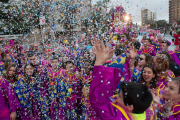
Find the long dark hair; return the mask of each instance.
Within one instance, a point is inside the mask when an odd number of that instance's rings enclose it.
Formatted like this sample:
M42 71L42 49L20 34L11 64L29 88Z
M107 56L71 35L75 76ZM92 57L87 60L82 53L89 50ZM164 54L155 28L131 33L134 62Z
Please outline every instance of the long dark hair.
M140 54L137 54L135 58L134 67L137 67L138 65L138 61L140 57Z
M158 67L156 69L159 74L160 72L169 70L169 61L168 57L164 54L159 54L157 55L156 56L156 60L158 64Z
M9 65L10 66L12 64L12 60L10 59L11 60L6 60L3 66L6 71Z
M153 61L152 56L150 54L146 53L144 53L140 54L145 56L145 61L148 63L145 65L152 65Z
M121 44L117 47L116 46L115 55L118 56L125 52L126 50L125 45Z
M149 68L153 71L153 74L155 74L155 77L151 79L153 80L150 81L150 88L153 89L151 88L156 88L157 87L157 83L156 85L158 78L158 76L156 71L154 67L150 65L147 65L143 67L140 77L141 77L141 81L139 82L144 83L145 81L143 77L144 69L144 68L148 67Z
M172 63L172 58L170 54L169 53L165 51L162 51L158 54L165 54L168 58L170 63L171 61Z
M18 68L16 64L11 64L7 67L6 72L3 77L7 80L10 82L9 79L10 81L10 78L8 74L9 74L9 71L11 67L15 67L16 69L15 73L13 77L14 82L18 81L17 80L18 72Z
M24 68L24 74L25 82L29 83L30 81L29 82L30 76L26 74L26 67L29 66L33 67L33 73L31 77L36 77L36 73L35 66L31 63L27 64L26 64Z
M86 73L89 75L92 70L93 72L93 66L92 65L93 63L91 62L94 62L89 59L84 59L83 62L85 66L85 62L91 63L90 64L89 68L90 66L89 73Z

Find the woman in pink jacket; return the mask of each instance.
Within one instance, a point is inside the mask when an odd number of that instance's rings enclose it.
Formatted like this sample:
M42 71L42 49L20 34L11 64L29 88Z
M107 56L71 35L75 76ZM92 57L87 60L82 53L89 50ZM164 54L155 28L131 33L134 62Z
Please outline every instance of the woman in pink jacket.
M120 80L123 76L123 72L119 69L108 67L101 66L109 59L109 58L112 54L114 50L110 50L106 47L100 42L99 41L100 45L99 47L97 40L96 43L96 60L95 65L93 71L93 79L91 82L91 84L89 98L92 107L95 111L97 116L98 117L103 120L130 120L134 119L139 120L145 120L146 118L145 110L149 107L153 99L151 93L146 85L145 85L138 83L130 83L132 82L126 83L127 82L121 83L120 87L121 89L120 94L117 95L117 99L115 100L113 96L118 84L119 84Z

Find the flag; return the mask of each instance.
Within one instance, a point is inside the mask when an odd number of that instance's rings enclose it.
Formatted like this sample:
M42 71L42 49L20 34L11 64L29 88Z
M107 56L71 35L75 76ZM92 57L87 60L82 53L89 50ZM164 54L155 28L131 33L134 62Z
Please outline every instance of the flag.
M40 25L42 25L46 24L45 16L41 16L43 17L40 17Z

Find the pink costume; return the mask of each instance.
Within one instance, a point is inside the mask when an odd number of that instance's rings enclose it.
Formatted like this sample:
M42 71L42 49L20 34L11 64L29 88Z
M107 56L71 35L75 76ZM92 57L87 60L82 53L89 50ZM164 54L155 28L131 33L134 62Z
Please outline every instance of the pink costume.
M154 48L152 47L148 47L148 49L146 49L143 47L141 47L140 50L142 53L147 53L151 55L152 56L156 56L156 52Z
M159 76L158 79L157 85L157 89L160 90L165 88L168 82L168 80L165 80L165 76ZM175 76L174 73L170 70L169 69L167 76L167 77L172 78L176 77Z
M63 76L64 73L65 75L65 70L63 69L58 69L56 72L51 69L53 68L48 68L47 73L49 84L48 92L49 96L50 111L51 120L55 120L57 118L63 120L67 119L66 118L65 110L66 102L66 84L62 76ZM55 99L56 99L56 101L52 101Z
M13 90L9 84L10 83L6 80L4 78L0 77L0 120L10 120L10 115L13 111L14 112L21 107L19 102L16 96L16 95Z
M92 107L88 98L86 98L83 94L81 99L82 103L81 101L82 105L82 110L83 110L82 114L83 120L84 120L88 119L85 117L89 116L87 117L91 120L97 120L98 119L96 115L96 113Z
M17 84L14 89L16 93L16 95L17 95L20 102L21 107L18 111L17 114L18 112L18 120L39 120L41 119L40 108L42 106L39 106L39 93L36 91L39 91L37 85L38 87L38 83L33 81L37 81L33 79L35 78L29 78L28 82L30 83L26 82L25 77L21 76L19 76L18 79Z
M89 97L91 105L95 111L98 117L102 120L127 120L127 119L131 120L131 118L129 114L121 107L113 103L112 102L110 98L113 96L118 84L119 84L119 80L123 77L123 72L119 69L112 68L110 67L98 66L94 66L93 75L94 76L92 81L91 82L90 93Z
M173 106L172 106L171 110L173 112L173 115L170 116L166 118L163 118L163 120L180 120L180 102L176 104L173 104ZM161 117L162 117L164 111L164 108L163 107L160 107L160 115L161 115ZM161 104L164 104L166 100L164 98L162 99ZM162 119L162 118L161 119Z
M48 102L48 96L47 98L48 94L48 91L47 93L48 88L47 73L47 68L48 64L47 61L43 60L42 59L39 63L39 64L36 68L38 76L38 79L40 86L39 90L40 94L40 103L42 107L41 111L44 118L47 119L49 116L48 117L49 113L49 106L47 100Z
M179 46L176 46L174 51L177 55L177 56L179 59L180 61L180 51Z
M82 82L84 83L88 83L92 81L93 80L93 76L92 75L94 74L90 73L90 75L85 74L84 70L83 72L82 70Z
M180 61L177 55L174 51L170 51L170 49L168 52L171 56L172 57L172 61L178 64L180 68Z
M80 79L76 78L73 72L73 74L65 73L67 74L63 76L67 83L67 92L68 90L67 97L66 105L67 111L68 111L71 118L71 120L77 120L77 116L78 118L77 113L79 112L78 109L78 105L81 101L81 83Z

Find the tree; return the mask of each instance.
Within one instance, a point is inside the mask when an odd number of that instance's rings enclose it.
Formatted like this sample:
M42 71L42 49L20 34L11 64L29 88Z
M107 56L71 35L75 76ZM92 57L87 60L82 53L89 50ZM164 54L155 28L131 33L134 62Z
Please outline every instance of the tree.
M153 29L157 28L156 27L156 24L154 23L152 24L150 24L150 28Z
M0 2L8 3L9 0L0 0Z
M177 22L178 25L180 25L180 18Z
M10 4L6 6L4 5L0 6L0 16L1 20L0 20L3 24L2 23L1 28L5 28L6 29L1 29L0 32L4 34L21 34L28 33L34 26L38 26L39 24L39 11L40 13L38 6L38 2L33 2L29 4L29 3L23 5L21 4L10 5Z
M58 19L58 23L62 25L63 26L63 30L67 33L65 34L69 34L72 35L74 31L74 27L75 29L78 24L77 12L79 5L79 3L69 0L64 0L59 3L61 5L60 10L60 16L61 16L59 20Z
M95 34L99 34L106 33L108 31L109 25L110 24L109 19L110 13L106 13L106 1L99 1L101 2L97 2L89 13L90 13L88 17L82 18L81 23L83 27L83 31L86 33L90 32L87 30L91 30L91 32L93 32Z
M156 23L158 27L166 27L168 25L166 20L159 20L154 23Z

